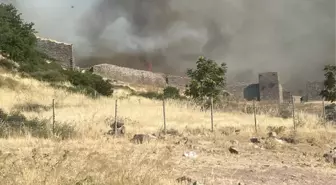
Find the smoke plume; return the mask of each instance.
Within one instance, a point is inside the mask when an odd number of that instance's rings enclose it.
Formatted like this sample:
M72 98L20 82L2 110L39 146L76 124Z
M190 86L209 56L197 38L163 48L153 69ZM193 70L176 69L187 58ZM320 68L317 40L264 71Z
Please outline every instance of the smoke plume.
M183 74L187 68L194 67L198 56L204 55L215 60L219 63L224 62L228 64L230 81L253 82L257 80L257 72L278 71L281 79L287 89L304 88L305 81L323 80L323 65L335 63L335 0L215 0L211 1L195 0L99 0L92 1L86 0L77 1L73 0L16 0L15 4L27 20L34 22L41 36L73 43L76 51L76 61L79 66L87 66L100 63L108 63L142 69L146 69L147 63L152 63L154 71L178 74Z

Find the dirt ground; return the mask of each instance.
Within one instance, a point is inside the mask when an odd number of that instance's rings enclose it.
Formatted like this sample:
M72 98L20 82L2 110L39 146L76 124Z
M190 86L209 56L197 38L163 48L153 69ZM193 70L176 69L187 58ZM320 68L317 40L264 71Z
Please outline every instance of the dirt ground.
M140 145L132 144L127 139L120 139L106 138L98 140L68 141L34 140L0 140L1 153L0 158L1 163L0 178L1 182L8 184L74 184L88 176L92 177L96 181L88 184L130 184L123 179L127 179L134 184L176 184L175 179L182 176L187 176L207 185L217 184L229 185L238 183L252 185L283 185L287 184L294 185L298 184L313 185L333 185L336 181L336 168L330 164L325 162L322 155L332 146L328 145L320 146L308 143L294 144L285 143L276 145L272 145L270 149L264 149L264 144L253 144L246 138L202 136L190 136L187 141L180 137L169 138L165 141L156 141ZM234 146L239 150L239 154L231 154L228 149L233 144L229 142L236 138L239 144ZM109 172L110 177L116 173L120 175L117 179L109 179L98 174ZM183 156L183 152L194 151L197 155L196 159ZM55 167L59 163L58 159L66 153L68 157L62 165ZM44 171L48 171L53 175L47 175ZM161 183L156 181L161 179ZM110 171L113 169L118 171Z

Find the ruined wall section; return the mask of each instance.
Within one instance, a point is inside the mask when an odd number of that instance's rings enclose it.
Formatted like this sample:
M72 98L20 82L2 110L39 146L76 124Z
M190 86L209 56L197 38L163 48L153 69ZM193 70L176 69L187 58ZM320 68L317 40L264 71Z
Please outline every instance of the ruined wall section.
M120 81L132 84L137 84L146 85L163 88L166 84L166 80L164 74L154 73L147 71L139 70L123 67L107 64L100 64L92 67L90 70L96 74L100 75L109 79L114 80Z
M74 63L73 54L73 45L71 44L55 41L54 40L37 37L37 49L41 52L45 54L49 57L55 60L61 64L64 67L73 69L75 65Z
M306 87L307 101L317 101L322 100L322 96L321 98L320 93L324 88L324 83L322 82L307 82Z
M260 101L264 101L277 102L282 103L283 101L283 96L282 87L280 83L279 77L277 72L268 72L266 73L260 73L259 76L259 87L260 97Z

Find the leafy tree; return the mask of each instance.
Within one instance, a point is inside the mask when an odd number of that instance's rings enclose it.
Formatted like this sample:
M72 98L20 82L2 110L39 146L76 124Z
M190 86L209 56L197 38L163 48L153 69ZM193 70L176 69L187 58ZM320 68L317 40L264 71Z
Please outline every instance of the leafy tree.
M208 99L211 97L214 98L214 102L224 89L226 85L226 79L227 67L225 63L219 64L212 60L204 57L200 57L196 63L198 67L194 70L192 69L188 69L187 74L191 79L190 83L186 86L185 95L193 98L194 100L201 101Z
M21 15L15 7L11 4L7 4L1 3L0 6L0 48L0 52L8 58L18 62L18 61L22 61L35 58L37 54L35 49L36 39L35 34L36 32L33 27L35 25L32 23L27 23L22 20Z
M324 73L325 71L324 77L325 75L324 86L324 90L322 90L320 94L326 101L335 102L336 100L336 65L326 65L324 68Z

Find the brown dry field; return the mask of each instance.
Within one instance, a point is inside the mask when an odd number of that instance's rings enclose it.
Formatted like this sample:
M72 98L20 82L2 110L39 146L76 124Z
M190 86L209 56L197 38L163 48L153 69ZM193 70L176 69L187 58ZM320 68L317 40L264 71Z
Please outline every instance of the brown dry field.
M94 100L78 94L74 94L58 89L54 89L45 84L29 79L23 79L15 75L1 71L0 80L0 108L8 112L12 111L19 105L36 104L50 107L53 98L56 102L56 123L64 123L74 126L77 134L72 138L64 141L57 137L48 139L34 138L28 134L23 137L12 136L5 139L0 139L0 183L6 185L37 185L41 184L54 185L106 185L110 184L117 185L161 184L165 185L177 184L175 179L184 175L193 178L206 185L219 184L230 185L241 183L250 185L265 184L274 185L289 184L294 185L299 184L330 185L336 183L336 168L330 164L325 162L321 155L332 147L336 147L336 129L330 125L323 126L317 116L300 109L297 114L297 119L300 124L296 136L299 144L278 143L272 140L256 145L251 143L249 139L254 136L267 136L267 126L283 126L287 128L280 136L290 136L294 120L274 117L264 112L257 115L258 129L258 135L254 131L254 120L253 115L244 113L238 109L233 109L229 111L214 111L214 118L215 133L210 132L210 112L202 112L194 105L183 102L168 101L166 106L167 122L168 129L176 129L179 134L167 136L163 139L140 145L133 144L128 140L136 133L158 133L162 127L163 123L161 102L142 98L124 96L121 90L115 98L119 98L118 116L125 121L127 135L123 138L115 138L103 134L109 130L110 119L114 117L114 98L101 98ZM34 112L21 110L24 115L31 119L49 119L51 124L52 110ZM237 140L240 154L236 155L230 153L228 149L231 145L230 140ZM183 152L194 151L199 155L194 159L183 157ZM230 127L241 130L239 134L232 133ZM184 138L188 138L188 142L178 142Z

